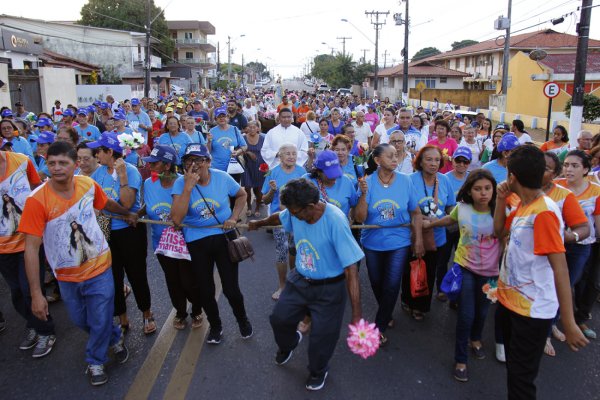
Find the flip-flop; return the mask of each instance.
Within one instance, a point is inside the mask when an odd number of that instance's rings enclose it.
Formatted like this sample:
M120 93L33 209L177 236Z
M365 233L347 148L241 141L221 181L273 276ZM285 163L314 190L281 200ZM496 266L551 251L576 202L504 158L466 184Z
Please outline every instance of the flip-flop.
M544 353L549 356L554 357L556 356L556 353L554 348L551 342L550 338L547 338L546 343L544 349Z
M595 331L588 327L584 324L580 324L579 327L586 338L594 340L597 338L597 335Z
M562 342L566 341L566 337L563 332L562 333L556 325L553 325L552 328L552 333L554 338Z

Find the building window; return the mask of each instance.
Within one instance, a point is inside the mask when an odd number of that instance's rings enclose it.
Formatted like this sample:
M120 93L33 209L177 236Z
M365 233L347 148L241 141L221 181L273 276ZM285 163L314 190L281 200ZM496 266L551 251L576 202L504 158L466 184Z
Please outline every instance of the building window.
M185 39L192 39L193 37L193 33L191 32L185 32Z
M416 79L415 77L415 86L421 82L425 83L426 87L426 88L433 89L436 87L436 79L431 77L420 77L422 78L417 77Z
M177 39L177 32L172 32L172 39Z
M458 59L455 59L455 69L459 69L460 67L460 58L456 58Z
M447 77L440 77L440 83L447 83Z
M185 55L186 53L186 57L184 58L189 59L193 59L194 55L193 57L193 52L186 52Z
M470 57L466 57L465 60L465 67L468 68L470 67Z

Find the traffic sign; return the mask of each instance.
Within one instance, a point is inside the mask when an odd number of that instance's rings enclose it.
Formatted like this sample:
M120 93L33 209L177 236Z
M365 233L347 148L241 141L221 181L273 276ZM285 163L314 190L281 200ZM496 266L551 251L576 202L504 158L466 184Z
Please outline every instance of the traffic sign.
M426 89L426 84L422 81L420 81L415 87L418 92L421 93Z
M556 97L560 94L560 89L559 85L555 82L549 82L545 84L544 89L544 94L547 98L551 99Z

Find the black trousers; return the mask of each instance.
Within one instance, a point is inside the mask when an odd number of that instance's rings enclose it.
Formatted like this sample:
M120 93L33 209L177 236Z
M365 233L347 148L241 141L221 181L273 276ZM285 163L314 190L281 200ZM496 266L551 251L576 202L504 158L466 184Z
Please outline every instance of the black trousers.
M171 258L159 254L157 257L160 265L163 270L169 295L173 306L176 311L177 318L186 318L188 314L187 311L187 302L189 301L192 305L192 317L202 314L202 310L199 283L199 272L190 261L186 260Z
M346 285L344 280L337 282L320 286L310 284L302 278L294 268L288 274L285 286L270 316L270 320L276 343L283 352L293 350L297 343L297 324L310 312L312 322L308 348L309 370L313 375L319 375L328 370L328 363L332 356L339 338L346 302Z
M115 302L114 315L117 316L126 313L126 304L123 289L124 278L126 273L132 289L139 311L146 311L151 309L151 298L146 269L147 245L147 241L146 228L144 224L138 224L137 227L129 227L122 229L111 231L109 244L112 256L112 265L113 277L115 288Z
M239 286L238 263L233 263L229 258L226 239L224 234L213 235L187 243L194 267L198 272L197 276L201 302L211 327L220 330L222 326L217 302L215 298L214 265L216 265L222 284L223 292L229 303L238 322L246 321L247 316L244 304L244 299Z
M575 317L577 324L583 324L587 320L600 293L600 243L593 243L591 250L591 254L582 278L575 286L575 302L576 308Z
M406 304L410 309L419 311L425 313L430 311L431 302L435 280L437 261L437 256L439 251L427 251L424 256L423 259L426 265L427 279L429 293L427 296L415 297L411 297L410 284L410 265L405 268L402 280L402 288L401 299L402 303Z
M536 387L534 382L537 376L548 332L550 330L553 319L539 319L522 316L509 310L502 305L498 304L497 318L501 323L506 353L508 400L536 400Z

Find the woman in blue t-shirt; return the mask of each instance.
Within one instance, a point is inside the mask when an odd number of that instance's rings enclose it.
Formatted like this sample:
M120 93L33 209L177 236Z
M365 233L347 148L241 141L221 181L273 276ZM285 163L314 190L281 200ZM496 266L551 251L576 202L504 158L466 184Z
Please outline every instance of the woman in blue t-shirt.
M137 212L140 217L147 216L150 220L166 222L171 221L171 205L172 201L171 192L174 182L179 176L176 172L177 153L172 147L164 145L156 145L148 157L144 157L143 161L149 165L152 176L144 181L144 207ZM197 273L196 265L185 259L172 258L158 253L157 258L164 273L169 295L176 314L172 324L174 328L180 330L185 329L187 315L187 302L192 303L192 328L199 328L202 322L202 309L199 289L195 286ZM152 223L151 228L152 249L157 249L162 234L166 226Z
M247 149L247 145L240 131L236 126L230 125L228 121L227 112L225 106L215 110L215 117L217 125L210 130L207 142L208 148L212 156L212 168L223 171L227 171L231 159L239 157ZM241 180L241 173L231 175L238 184Z
M415 161L415 172L409 176L415 193L417 197L417 203L423 218L434 219L441 218L451 212L456 203L454 193L447 176L439 172L443 164L443 158L442 151L438 146L426 145L417 154ZM438 251L446 242L446 232L444 227L433 228L433 233L435 244L435 250L431 247L426 249L423 259L426 265L429 294L421 297L412 297L410 287L410 270L405 271L402 286L402 297L403 308L410 312L414 320L421 321L424 317L424 313L429 312L435 279L438 256ZM428 242L426 236L423 240L426 247Z
M415 233L414 252L418 257L423 254L421 234L421 217L413 185L408 175L396 172L398 161L396 149L391 144L380 144L374 149L366 172L368 176L359 180L359 198L353 218L360 223L390 227L394 228L363 229L361 238L372 288L379 307L374 321L381 333L381 345L388 342L384 332L393 323L392 315L399 293L402 279L411 251L411 228Z
M251 337L253 332L245 310L244 299L239 286L238 265L230 260L228 250L228 239L225 235L230 234L238 221L246 200L246 193L227 173L211 168L211 155L205 145L190 143L183 158L184 175L175 181L172 191L173 200L171 214L174 223L189 225L183 228L183 232L193 264L195 264L198 272L196 284L199 288L202 304L210 325L210 330L207 337L207 344L220 344L222 336L222 324L215 295L214 269L215 263L219 273L225 297L227 298L237 320L242 338L246 339ZM233 212L229 205L229 197L235 197ZM209 228L207 227L222 224L224 228Z
M192 141L188 134L182 131L180 121L176 117L172 116L167 118L165 125L165 132L159 137L158 144L170 146L177 152L178 158L177 164L180 165L183 155L188 144L192 142Z

